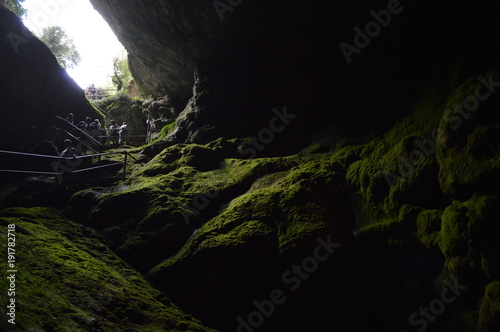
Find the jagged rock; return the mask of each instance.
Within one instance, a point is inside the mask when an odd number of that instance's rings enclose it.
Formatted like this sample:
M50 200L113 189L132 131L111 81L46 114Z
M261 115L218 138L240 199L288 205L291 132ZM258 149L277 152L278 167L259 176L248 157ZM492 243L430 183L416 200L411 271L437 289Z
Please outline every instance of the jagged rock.
M170 99L167 95L149 103L143 104L143 108L145 105L147 109L155 121L160 121L165 123L169 123L174 121L177 115L178 115L173 107Z

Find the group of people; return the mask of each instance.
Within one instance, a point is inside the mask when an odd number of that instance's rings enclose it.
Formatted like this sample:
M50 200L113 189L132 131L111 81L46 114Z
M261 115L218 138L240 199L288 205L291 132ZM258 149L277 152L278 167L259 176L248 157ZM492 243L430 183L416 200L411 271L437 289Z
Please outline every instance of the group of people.
M98 118L93 120L90 117L86 117L85 121L81 121L75 125L74 120L74 115L70 112L65 120L72 124L73 124L89 136L102 144L108 146L111 144L125 144L125 133L127 128L127 124L125 121L121 126L117 125L115 120L111 120L108 129L103 128Z
M74 136L82 136L81 131L88 136L86 140L88 144L89 137L108 147L111 144L125 144L124 136L127 126L126 121L120 126L117 125L115 120L111 120L108 129L102 127L101 123L98 118L93 120L87 116L85 120L75 124L73 113L69 113L65 120L70 124L66 126L67 132ZM76 158L80 155L85 155L86 151L89 146L85 143L78 146L78 151L73 145L73 141L68 138L64 140L64 148L60 155L61 159L56 162L54 162L52 166L56 174L54 186L66 187L67 177L82 160ZM75 126L82 131L75 130Z

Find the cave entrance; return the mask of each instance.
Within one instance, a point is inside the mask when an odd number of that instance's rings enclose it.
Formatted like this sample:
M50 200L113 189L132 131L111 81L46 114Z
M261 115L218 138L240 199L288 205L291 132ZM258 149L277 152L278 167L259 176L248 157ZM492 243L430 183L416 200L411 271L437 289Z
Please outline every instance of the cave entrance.
M44 1L32 0L25 0L21 5L28 11L22 18L24 23L32 33L42 40L52 51L61 65L82 89L87 89L93 85L96 89L107 90L117 89L112 80L115 69L114 64L114 59L127 59L125 50L101 15L93 7L89 0L48 0ZM79 56L71 50L64 47L71 47L71 43ZM54 27L58 27L61 29L49 30ZM57 45L62 46L57 49Z

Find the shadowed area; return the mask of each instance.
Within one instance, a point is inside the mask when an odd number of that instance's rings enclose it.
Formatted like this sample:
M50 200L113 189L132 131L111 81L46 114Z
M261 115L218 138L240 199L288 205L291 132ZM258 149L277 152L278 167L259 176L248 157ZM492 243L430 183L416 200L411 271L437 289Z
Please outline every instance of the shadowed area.
M1 149L58 155L65 137L52 127L54 118L72 111L79 120L89 116L103 120L102 139L110 140L110 120L128 123L129 132L142 131L123 143L102 144L109 155L92 157L69 172L63 186L54 185L52 175L3 177L0 192L0 227L6 240L15 228L19 330L174 331L451 331L482 332L499 330L500 276L498 235L500 144L498 49L492 44L499 32L494 5L486 1L293 1L142 1L90 0L124 45L137 89L133 95L121 93L91 105L42 43L28 35L15 14L0 6L0 94L2 102ZM85 174L74 172L84 167L108 164L115 168ZM2 161L2 167L23 163L14 158ZM8 289L10 281L3 279L0 289Z

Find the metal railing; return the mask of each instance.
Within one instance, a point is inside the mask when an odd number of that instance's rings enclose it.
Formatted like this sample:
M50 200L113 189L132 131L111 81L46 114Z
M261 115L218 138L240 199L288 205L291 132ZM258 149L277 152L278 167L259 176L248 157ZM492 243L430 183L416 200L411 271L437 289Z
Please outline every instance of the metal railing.
M77 141L96 153L103 151L105 147L109 147L109 144L116 139L115 143L123 141L127 139L135 139L144 138L146 143L150 143L152 138L153 130L149 129L130 129L126 128L123 132L127 134L121 134L117 136L112 136L110 132L105 128L95 129L101 133L108 133L104 135L99 135L93 136L67 120L59 116L56 116L56 119L62 122L71 129L72 133L65 129L55 127L55 129L63 132L69 137ZM138 132L146 132L146 135L132 135L129 133L136 133ZM82 141L81 136L85 137L89 141ZM73 135L73 133L78 133L80 137ZM97 150L93 148L97 146ZM89 143L92 144L89 147Z
M61 117L57 116L55 118L61 121L66 125L69 126L74 133L78 133L85 137L88 141L81 140L81 137L77 137L65 129L55 127L55 129L64 132L68 136L72 138L89 149L97 153L101 152L104 148L104 144L103 144L89 134L72 123ZM98 148L98 150L94 149L94 146Z
M28 158L35 158L52 160L50 166L53 170L52 172L39 170L4 169L0 169L0 172L4 173L19 174L44 175L54 176L56 177L68 174L76 174L104 168L113 167L120 165L123 167L122 176L122 180L124 180L126 176L127 157L130 155L127 151L120 151L94 154L70 157L65 157L27 153L12 151L0 150L0 155L17 156ZM99 161L102 156L114 155L118 154L123 154L125 160L110 163L105 165L92 166L84 168L79 168L83 163L84 159L99 157ZM44 164L44 166L48 166L48 164Z
M94 101L100 100L111 96L118 91L115 89L101 89L89 88L84 90L85 91L85 95L89 100Z

